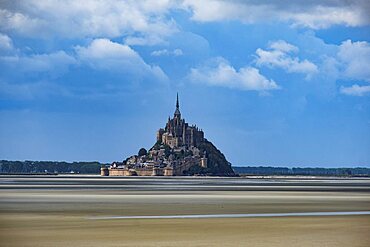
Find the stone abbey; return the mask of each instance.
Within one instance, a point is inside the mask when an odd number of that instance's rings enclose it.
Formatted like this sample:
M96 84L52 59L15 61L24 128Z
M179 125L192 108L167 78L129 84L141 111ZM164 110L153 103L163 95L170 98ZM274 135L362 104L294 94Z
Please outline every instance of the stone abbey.
M204 137L204 132L195 125L189 125L181 116L179 104L179 99L177 94L176 107L173 118L168 118L165 128L160 128L157 132L156 144L148 151L141 149L137 155L133 155L122 162L114 162L108 167L101 168L101 176L176 176L183 175L206 174L212 175L216 174L221 175L233 175L234 173L231 168L231 164L227 162L223 154L218 150L208 141ZM209 153L214 159L209 161Z
M186 120L181 118L181 114L179 108L179 103L178 96L177 94L176 108L173 119L168 118L168 121L166 125L165 129L159 129L157 133L157 142L161 142L166 145L170 146L172 148L184 147L187 148L196 146L204 141L204 134L202 130L200 130L195 126L188 126L190 125L184 121Z

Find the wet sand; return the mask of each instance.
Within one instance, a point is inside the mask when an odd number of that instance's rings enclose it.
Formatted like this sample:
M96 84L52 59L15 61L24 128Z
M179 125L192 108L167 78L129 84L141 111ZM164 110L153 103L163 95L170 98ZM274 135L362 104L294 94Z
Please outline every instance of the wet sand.
M222 218L261 218L284 217L291 217L314 216L351 216L366 215L370 215L370 211L346 211L344 212L338 211L336 212L309 212L287 213L271 213L249 214L204 214L198 215L200 214L180 215L158 215L152 216L154 215L144 216L115 216L89 217L86 219L95 220L109 220L109 219L113 220L118 219L116 220L123 219L199 219Z
M139 216L246 214L327 212L370 211L370 179L298 178L276 178L262 179L228 178L105 178L94 176L50 176L46 177L8 176L0 176L0 246L193 246L370 246L370 215L297 216L260 218L204 218L110 219L90 220L94 217Z

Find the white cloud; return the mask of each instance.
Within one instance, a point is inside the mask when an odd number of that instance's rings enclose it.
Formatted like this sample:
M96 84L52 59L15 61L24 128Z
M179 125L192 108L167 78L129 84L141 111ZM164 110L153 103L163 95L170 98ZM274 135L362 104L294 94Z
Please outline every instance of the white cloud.
M341 0L337 1L325 0L296 1L282 0L273 1L271 0L262 0L258 1L250 0L240 1L236 0L232 1L216 0L203 1L193 0L184 0L183 6L192 11L194 20L203 22L212 21L235 20L239 20L246 23L250 23L274 21L283 21L290 22L294 25L307 27L315 29L327 28L333 25L360 26L368 25L370 22L370 18L368 14L370 11L370 5L368 1L364 0L353 0L347 1Z
M138 1L132 0L113 1L105 0L88 0L84 1L66 0L62 1L56 0L41 1L37 0L2 0L0 8L0 31L5 32L13 32L19 35L36 38L42 37L85 38L123 38L127 45L153 45L166 42L166 37L180 30L174 19L170 17L171 11L180 9L192 12L192 19L198 21L211 21L238 20L245 23L270 22L287 22L297 26L302 26L317 29L329 27L333 25L362 26L370 24L370 3L366 0L333 1L329 0L311 0L304 3L300 1L278 0L262 0L258 1L250 0L228 0L159 0L155 1L147 0Z
M86 65L94 69L108 71L112 73L120 73L137 77L142 77L149 76L158 80L167 80L166 74L157 66L148 65L141 57L141 56L127 45L113 42L107 39L95 39L87 47L77 46L75 48L75 52L72 56L63 51L58 51L50 53L25 55L26 54L14 55L6 55L0 56L0 65L5 68L9 68L9 71L16 71L22 73L47 73L52 76L57 76L66 72L71 65Z
M13 50L14 46L13 48L13 43L10 37L4 34L0 33L0 50L7 50L5 51Z
M158 79L166 79L167 77L163 71L157 66L151 66L145 63L145 62L138 53L137 53L127 45L113 42L107 39L94 39L89 46L85 47L77 46L75 49L79 59L84 63L88 64L95 69L98 69L110 71L118 73L124 73L139 76L151 75L156 77Z
M70 65L75 64L77 62L75 58L67 54L63 51L57 51L57 52L46 54L36 54L28 56L23 55L19 56L18 55L14 56L4 56L0 57L0 62L4 63L6 66L10 66L14 71L29 72L49 72L54 75L60 74L66 71Z
M278 40L278 41L271 42L269 45L269 48L283 52L287 53L292 52L297 52L300 50L297 47L282 40Z
M312 49L312 53L318 55L317 65L307 60L301 60L296 56L299 52L299 48L292 45L284 41L276 41L269 44L268 49L257 49L256 54L257 55L256 62L257 66L263 66L276 67L284 69L288 72L305 73L309 77L315 74L315 80L311 80L310 86L314 86L314 83L317 83L317 87L323 90L327 90L333 92L338 89L338 83L340 93L347 95L358 96L364 96L368 94L369 87L365 84L370 81L370 44L365 41L360 41L354 42L350 40L346 40L339 45L329 44L322 42L315 44L315 40L309 40L305 39L305 43L303 43L302 49ZM354 81L358 83L351 86L340 86L344 81L347 85Z
M0 29L15 32L21 35L33 37L47 36L60 36L64 38L106 37L110 38L121 37L132 37L132 40L127 40L132 44L136 42L135 38L139 38L142 44L163 42L163 38L177 31L176 25L172 19L165 18L170 7L175 4L168 0L154 1L136 1L132 0L120 1L96 0L77 1L71 0L58 1L54 0L44 1L34 0L26 1L5 1L0 8Z
M256 51L257 56L256 61L257 66L264 66L281 68L285 70L289 73L304 73L309 77L313 74L318 72L317 66L311 62L305 59L306 60L301 61L298 57L292 56L292 53L298 52L298 48L284 41L280 40L281 41L272 42L269 46L269 50L265 50L258 48Z
M343 42L339 47L339 51L337 55L338 59L342 65L343 69L343 76L347 78L359 80L364 80L370 82L370 44L364 41L354 42L350 40Z
M169 55L170 53L167 49L163 49L161 50L156 50L152 52L151 53L152 56L158 56Z
M6 9L0 9L0 30L7 31L15 31L20 34L25 35L32 36L34 35L36 37L42 35L48 27L47 21L40 19L36 16L31 18L29 15L21 13L17 11L10 11Z
M324 64L332 64L331 69L329 74L334 75L335 80L353 81L354 80L364 82L370 82L370 44L364 41L352 42L351 40L347 40L341 43L337 48L337 53L333 57L329 57L324 60ZM370 86L363 86L356 84L349 87L341 86L339 90L343 94L353 96L364 96L369 94L370 90Z
M151 53L152 56L168 56L172 55L175 56L179 56L183 55L183 51L180 49L175 49L172 51L170 51L166 49L161 49L163 50L156 50Z
M363 96L370 93L370 86L360 86L357 84L355 84L350 87L343 87L343 85L340 89L340 92L347 95L356 96Z
M204 83L208 85L215 86L219 86L243 90L250 90L263 91L268 90L279 89L279 87L275 81L267 79L259 73L259 70L253 67L246 66L237 70L229 64L226 60L222 59L217 59L215 66L208 66L197 68L192 68L189 76L191 81L200 83Z

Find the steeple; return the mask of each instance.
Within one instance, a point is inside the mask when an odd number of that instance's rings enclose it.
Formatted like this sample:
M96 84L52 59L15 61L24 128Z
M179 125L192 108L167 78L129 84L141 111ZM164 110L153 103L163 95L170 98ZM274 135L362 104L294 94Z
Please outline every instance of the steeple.
M176 105L176 109L174 114L175 118L181 119L181 114L179 108L179 101L178 94L177 92Z
M178 92L177 94L176 107L178 110L179 106L178 94Z

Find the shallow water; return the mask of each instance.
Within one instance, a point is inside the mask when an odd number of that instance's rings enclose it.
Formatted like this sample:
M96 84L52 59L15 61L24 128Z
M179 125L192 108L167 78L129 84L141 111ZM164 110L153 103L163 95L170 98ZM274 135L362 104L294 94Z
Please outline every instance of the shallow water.
M269 217L275 217L310 216L342 216L365 215L370 215L370 211L349 211L345 212L306 212L284 213L269 213L247 214L210 214L188 215L168 215L146 216L118 216L96 217L90 217L87 219L93 220L97 220L120 219L183 219L190 218L188 219L201 218L246 218Z

